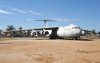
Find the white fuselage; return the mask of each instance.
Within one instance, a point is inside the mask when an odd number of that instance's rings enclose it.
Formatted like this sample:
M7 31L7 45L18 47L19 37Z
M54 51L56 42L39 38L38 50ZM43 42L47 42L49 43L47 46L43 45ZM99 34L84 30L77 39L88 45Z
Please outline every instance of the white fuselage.
M79 27L75 25L68 25L70 26L60 27L59 28L57 32L58 37L67 38L72 38L77 37L81 34L81 30L80 27Z

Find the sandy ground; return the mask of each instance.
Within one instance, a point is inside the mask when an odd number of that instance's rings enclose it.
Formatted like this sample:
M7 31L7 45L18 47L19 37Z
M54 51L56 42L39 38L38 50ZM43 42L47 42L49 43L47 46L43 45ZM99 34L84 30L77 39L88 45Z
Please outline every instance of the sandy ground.
M14 40L0 41L0 63L100 63L100 39L96 39L92 41L82 40L83 41L77 40Z

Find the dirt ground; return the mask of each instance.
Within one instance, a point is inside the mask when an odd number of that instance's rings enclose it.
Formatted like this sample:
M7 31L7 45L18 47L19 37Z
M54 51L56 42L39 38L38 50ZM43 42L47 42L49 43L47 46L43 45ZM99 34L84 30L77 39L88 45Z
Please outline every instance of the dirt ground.
M92 41L84 40L31 40L33 39L29 40L23 40L19 39L21 40L12 40L0 41L0 63L100 63L100 39L96 39Z

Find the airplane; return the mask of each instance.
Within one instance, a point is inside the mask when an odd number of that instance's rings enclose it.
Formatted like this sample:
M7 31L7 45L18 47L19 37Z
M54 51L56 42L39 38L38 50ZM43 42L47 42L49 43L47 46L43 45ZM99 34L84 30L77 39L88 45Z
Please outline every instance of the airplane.
M81 34L82 34L82 30L79 26L71 24L72 25L64 26L51 27L47 27L47 21L51 21L53 20L40 20L42 21L44 21L45 25L45 27L41 28L32 29L22 30L14 30L6 32L5 33L17 32L21 31L26 32L26 31L30 31L30 36L35 37L49 37L51 39L57 39L61 38L65 39L70 38L76 39L80 38ZM41 21L39 20L37 20L39 21Z
M51 39L64 38L65 39L69 38L78 39L80 36L82 32L82 29L78 26L72 24L68 26L56 27L47 27L46 21L47 22L48 21L52 21L50 20L40 20L45 22L45 26L46 27L42 28L33 29L31 33L31 36L47 36ZM38 21L40 21L39 19Z

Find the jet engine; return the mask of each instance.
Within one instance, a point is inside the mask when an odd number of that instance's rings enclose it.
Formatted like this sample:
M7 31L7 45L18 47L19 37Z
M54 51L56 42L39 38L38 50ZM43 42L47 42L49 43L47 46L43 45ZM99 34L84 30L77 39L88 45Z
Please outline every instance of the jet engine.
M37 32L34 30L31 31L31 36L33 37L37 36Z
M52 32L52 30L44 30L44 34L45 36L49 36Z

